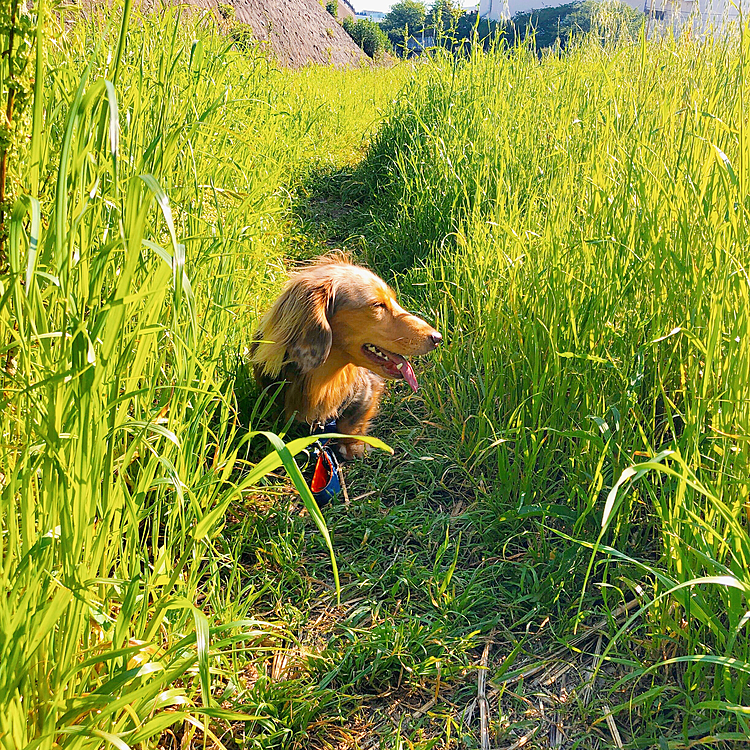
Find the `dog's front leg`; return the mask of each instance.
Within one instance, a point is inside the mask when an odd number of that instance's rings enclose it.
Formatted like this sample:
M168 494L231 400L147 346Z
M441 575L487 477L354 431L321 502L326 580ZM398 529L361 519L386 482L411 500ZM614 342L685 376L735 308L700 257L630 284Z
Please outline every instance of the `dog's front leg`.
M337 432L353 435L367 435L371 422L377 414L385 385L384 379L367 370L361 369L356 389L353 398L337 418ZM345 438L337 441L337 451L341 460L348 461L365 456L366 444L354 438Z

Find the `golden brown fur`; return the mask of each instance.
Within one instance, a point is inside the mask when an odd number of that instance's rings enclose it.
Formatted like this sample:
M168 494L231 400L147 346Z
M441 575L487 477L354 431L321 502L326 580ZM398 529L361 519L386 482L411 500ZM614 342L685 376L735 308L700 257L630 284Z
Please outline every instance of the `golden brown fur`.
M384 281L366 269L353 265L345 258L328 256L292 275L279 297L261 321L251 353L251 359L258 379L263 385L286 380L285 407L287 415L311 424L337 418L339 431L354 435L364 435L377 412L386 379L405 378L416 389L416 379L405 357L429 353L441 340L440 334L428 324L399 306L394 293ZM343 441L342 452L347 459L362 452L361 442Z

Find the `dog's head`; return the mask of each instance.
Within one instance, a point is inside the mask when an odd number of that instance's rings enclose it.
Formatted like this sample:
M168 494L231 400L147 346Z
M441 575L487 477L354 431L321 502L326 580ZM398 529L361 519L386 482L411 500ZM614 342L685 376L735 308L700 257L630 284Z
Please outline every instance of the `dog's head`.
M405 379L413 389L417 390L417 381L407 357L424 354L433 350L442 340L442 335L422 319L409 313L398 304L394 293L385 282L367 269L339 260L326 259L297 273L290 279L281 295L260 323L260 340L254 352L253 361L266 375L276 377L285 363L293 362L304 375L335 359L336 363L358 365L388 379Z

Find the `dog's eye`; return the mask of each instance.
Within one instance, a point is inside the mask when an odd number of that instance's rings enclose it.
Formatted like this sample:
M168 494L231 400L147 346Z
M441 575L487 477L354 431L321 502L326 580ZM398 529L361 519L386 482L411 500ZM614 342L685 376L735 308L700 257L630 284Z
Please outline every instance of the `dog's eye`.
M383 302L373 302L371 306L376 309L386 309L387 305Z

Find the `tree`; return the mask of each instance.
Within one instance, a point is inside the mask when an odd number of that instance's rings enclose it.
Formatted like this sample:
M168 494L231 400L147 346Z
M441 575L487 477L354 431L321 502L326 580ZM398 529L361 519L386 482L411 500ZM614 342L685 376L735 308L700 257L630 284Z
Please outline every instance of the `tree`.
M513 43L533 33L535 46L538 50L555 45L558 40L563 47L574 37L579 34L592 32L598 35L600 39L613 41L627 37L636 38L644 21L643 13L618 0L585 0L581 2L575 2L553 8L548 8L516 14L507 26L508 38Z
M405 39L416 34L421 34L424 28L427 11L425 3L418 0L402 0L392 6L391 11L385 16L380 25L395 48L404 46Z
M407 27L415 33L423 29L427 11L425 3L420 0L401 0L392 6L391 10L383 19L381 23L383 30L387 32L392 29L402 29Z
M436 0L430 10L426 17L425 24L426 28L435 34L436 39L443 36L455 36L455 31L459 21L464 14L464 12L457 0Z
M461 16L456 25L455 33L455 37L458 42L463 42L467 49L476 41L485 49L489 49L495 39L505 31L504 24L478 17L477 11L472 11Z
M533 34L534 44L538 50L555 45L556 41L564 36L561 31L561 25L568 16L575 11L580 3L571 3L552 8L545 8L516 14L507 25L510 44L516 43Z

